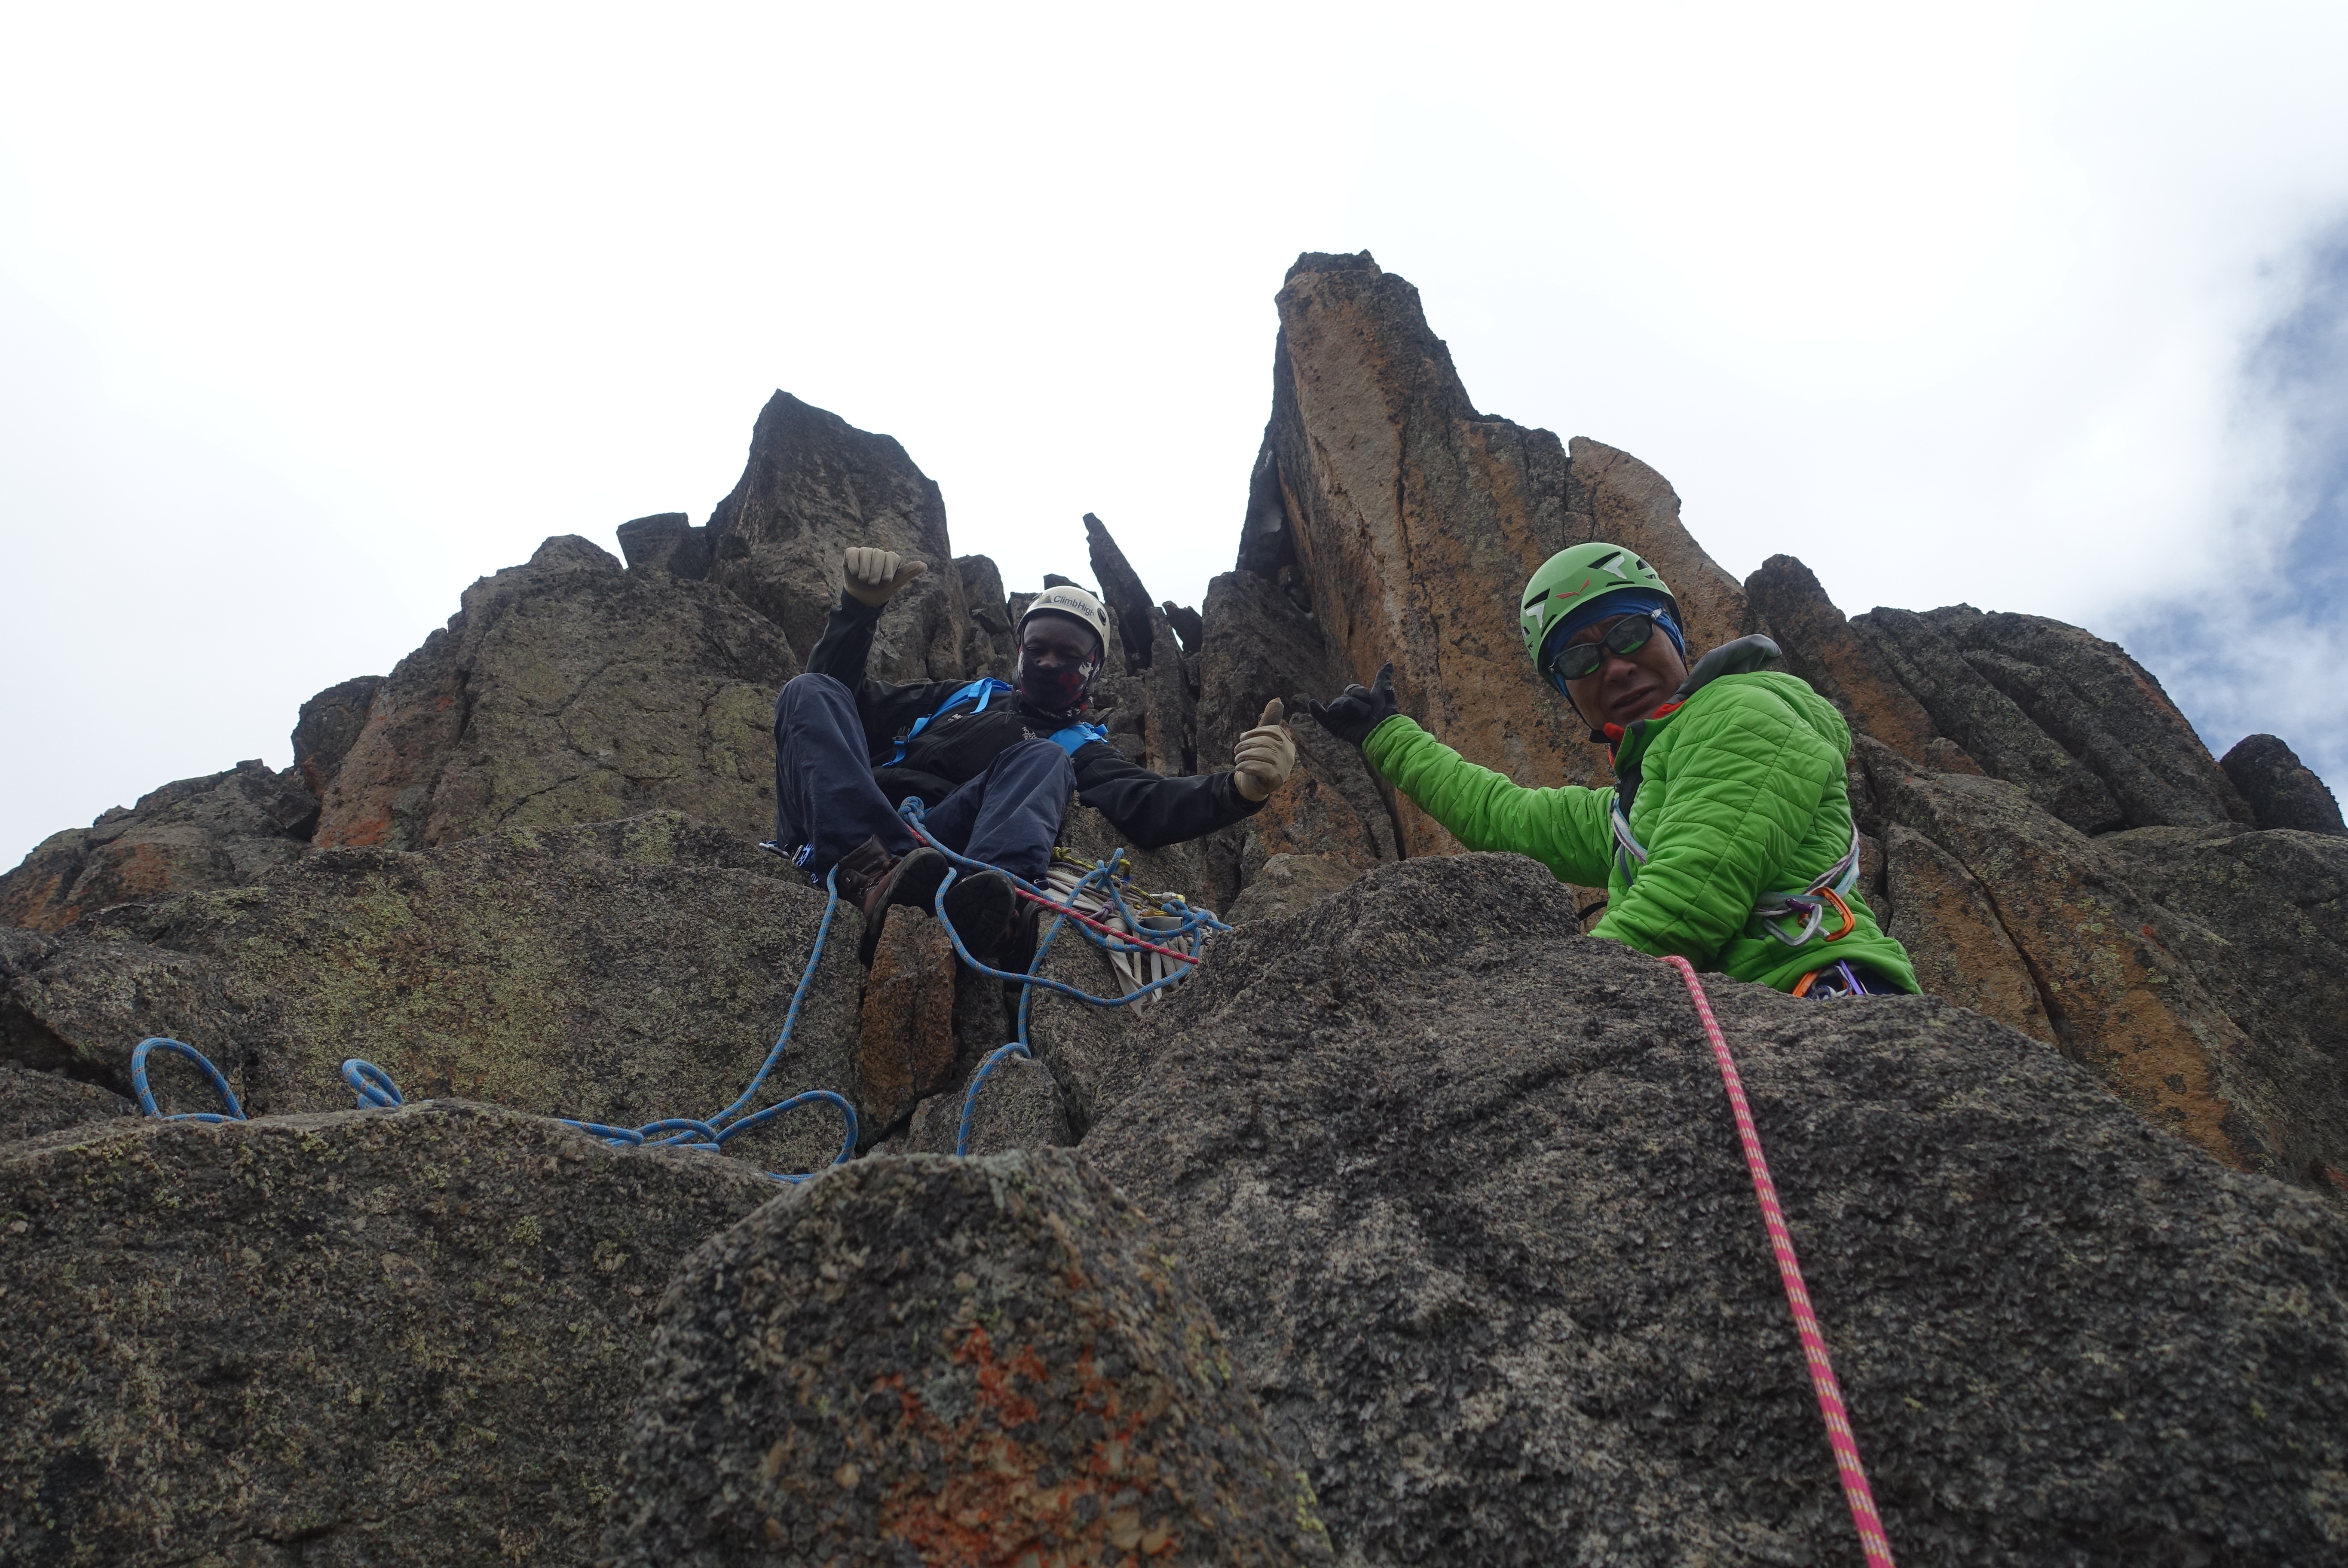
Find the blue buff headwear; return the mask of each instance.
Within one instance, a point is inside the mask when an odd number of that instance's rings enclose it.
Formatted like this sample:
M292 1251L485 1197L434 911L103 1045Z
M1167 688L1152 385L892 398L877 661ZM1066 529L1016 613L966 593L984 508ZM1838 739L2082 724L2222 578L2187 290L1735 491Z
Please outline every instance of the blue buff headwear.
M1598 596L1559 623L1544 640L1540 665L1545 675L1560 649L1583 629L1594 624L1621 615L1643 613L1652 615L1657 624L1672 641L1684 662L1686 652L1684 635L1673 614L1669 603L1663 595L1643 589L1623 588Z

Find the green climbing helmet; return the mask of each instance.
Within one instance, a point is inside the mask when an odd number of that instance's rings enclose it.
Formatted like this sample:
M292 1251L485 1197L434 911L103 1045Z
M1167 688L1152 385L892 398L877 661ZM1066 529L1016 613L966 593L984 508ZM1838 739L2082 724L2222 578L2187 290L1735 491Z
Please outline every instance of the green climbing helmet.
M1599 597L1626 589L1662 595L1675 620L1680 616L1676 601L1662 577L1643 559L1623 547L1603 542L1576 545L1553 555L1533 573L1524 588L1520 607L1520 629L1528 653L1539 671L1543 643L1556 625Z

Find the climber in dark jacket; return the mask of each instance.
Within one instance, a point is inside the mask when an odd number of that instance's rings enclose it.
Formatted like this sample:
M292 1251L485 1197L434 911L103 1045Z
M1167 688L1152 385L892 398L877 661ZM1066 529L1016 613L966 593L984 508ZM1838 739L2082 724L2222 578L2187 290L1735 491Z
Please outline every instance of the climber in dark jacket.
M1169 779L1130 762L1085 717L1105 655L1108 619L1097 598L1071 585L1048 588L1022 614L1014 681L881 683L864 678L875 627L887 601L926 568L880 549L848 550L843 593L800 676L784 686L776 711L778 848L819 883L837 867L836 886L865 916L860 957L868 965L890 905L928 905L950 866L943 855L917 842L894 808L909 795L923 799L926 832L944 846L1032 882L1041 882L1071 793L1102 813L1137 847L1147 850L1201 836L1253 813L1292 770L1296 752L1274 703L1239 742L1232 771ZM974 956L991 965L1014 925L1016 896L1008 879L995 872L960 876L947 893L947 913Z

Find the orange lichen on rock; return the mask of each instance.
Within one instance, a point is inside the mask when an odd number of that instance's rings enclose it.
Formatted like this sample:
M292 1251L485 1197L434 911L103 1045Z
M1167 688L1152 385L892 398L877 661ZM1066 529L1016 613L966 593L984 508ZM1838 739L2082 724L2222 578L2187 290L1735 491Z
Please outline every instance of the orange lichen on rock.
M925 1156L865 1160L830 1172L712 1241L672 1289L628 1466L630 1491L607 1546L622 1564L722 1560L772 1545L791 1563L1034 1564L1040 1568L1328 1563L1331 1552L1308 1486L1272 1439L1189 1283L1150 1241L1138 1212L1072 1153L1056 1150L963 1160Z
M974 1324L952 1358L973 1368L977 1407L953 1423L940 1418L896 1375L880 1381L899 1397L903 1427L947 1460L950 1479L941 1491L917 1474L901 1479L883 1499L879 1514L883 1535L910 1542L930 1563L1014 1563L1030 1553L1038 1563L1138 1568L1143 1559L1176 1550L1180 1537L1172 1517L1187 1504L1159 1486L1159 1467L1142 1447L1149 1422L1166 1405L1162 1390L1138 1410L1127 1408L1121 1389L1104 1375L1089 1346L1079 1354L1070 1378L1056 1379L1032 1346L999 1357L985 1328ZM1035 1396L1063 1402L1087 1434L1086 1450L1075 1458L1073 1472L1016 1432L1035 1429L1042 1411ZM1059 1394L1054 1385L1072 1382L1073 1389Z

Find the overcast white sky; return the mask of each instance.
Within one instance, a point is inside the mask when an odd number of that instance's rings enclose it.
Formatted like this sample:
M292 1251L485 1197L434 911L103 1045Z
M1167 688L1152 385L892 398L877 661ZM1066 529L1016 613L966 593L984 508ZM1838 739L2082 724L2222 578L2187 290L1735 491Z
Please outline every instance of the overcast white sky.
M1273 292L1298 251L1366 249L1416 284L1482 409L1629 449L1673 480L1697 537L1740 576L1781 550L1808 561L1845 610L1955 602L2054 614L2127 642L2219 747L2268 728L2348 782L2341 620L2348 438L2348 5L1636 5L1035 7L37 6L11 0L0 55L0 544L5 548L0 861L162 782L260 756L282 767L298 703L337 679L387 669L453 611L461 587L565 531L603 542L631 516L710 508L736 480L757 408L777 387L899 439L943 488L958 551L992 553L1015 585L1084 567L1081 512L1099 512L1157 594L1194 603L1230 561L1269 396Z

